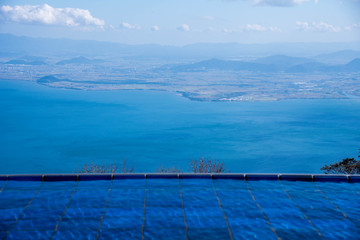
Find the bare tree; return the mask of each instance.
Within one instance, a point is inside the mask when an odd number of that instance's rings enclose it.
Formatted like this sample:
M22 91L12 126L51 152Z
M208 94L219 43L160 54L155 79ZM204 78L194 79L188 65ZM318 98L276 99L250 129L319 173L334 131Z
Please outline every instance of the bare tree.
M131 167L127 167L127 160L123 160L122 164L117 163L119 162L107 163L102 163L104 162L99 163L95 163L91 160L90 163L84 165L75 172L80 173L133 173L135 168Z
M176 163L175 166L171 168L166 168L162 166L156 170L156 173L183 173L183 171L181 169L177 168Z

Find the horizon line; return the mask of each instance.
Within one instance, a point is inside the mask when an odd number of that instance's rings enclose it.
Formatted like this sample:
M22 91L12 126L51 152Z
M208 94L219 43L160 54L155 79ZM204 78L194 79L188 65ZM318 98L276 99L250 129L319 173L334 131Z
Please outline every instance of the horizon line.
M206 45L206 44L210 45L214 44L223 45L229 45L233 44L240 45L280 45L287 44L291 45L302 44L347 44L351 43L354 44L358 43L360 49L360 41L341 41L343 42L335 41L328 41L322 42L318 41L312 42L313 41L299 42L280 42L276 41L276 42L253 43L232 42L196 42L187 44L179 45L172 44L150 43L129 43L113 41L100 40L88 39L81 39L65 38L59 37L61 38L51 37L39 37L23 35L19 35L10 33L6 33L0 32L0 35L6 35L21 38L41 39L44 40L58 40L83 41L105 43L124 45L133 46L144 46L153 45L167 47L178 47L178 48L196 45Z

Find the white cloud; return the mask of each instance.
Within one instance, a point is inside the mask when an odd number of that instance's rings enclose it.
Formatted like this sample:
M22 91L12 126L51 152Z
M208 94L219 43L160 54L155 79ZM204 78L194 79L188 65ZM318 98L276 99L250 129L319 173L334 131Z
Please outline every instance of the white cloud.
M268 30L274 32L282 32L280 31L282 30L277 27L269 27Z
M126 22L122 22L120 25L120 28L124 29L135 30L141 30L141 26L140 26L136 24L131 24Z
M215 17L211 16L203 16L204 21L205 20L209 20L210 21L215 20Z
M248 31L266 31L267 29L267 28L261 25L257 24L248 24L243 27L242 28L243 30Z
M239 26L239 27L235 29L231 29L225 28L222 30L222 32L227 33L247 32L263 32L267 31L274 32L281 32L281 30L277 27L273 27L271 26L269 27L258 24L245 24L247 25Z
M31 5L15 6L13 7L5 5L0 7L0 21L21 23L30 24L56 25L61 26L79 27L92 26L103 28L105 24L103 20L93 17L89 11L90 10L75 8L54 8L47 4L41 5Z
M344 27L345 30L349 31L353 30L360 29L360 23L356 23L354 24L353 24L349 26Z
M305 22L297 21L296 23L298 30L303 31L308 31L327 32L337 32L341 31L341 29L340 27L336 27L330 24L323 22Z
M275 32L280 32L281 30L279 28L270 26L270 27L265 26L258 24L246 24L245 26L241 26L239 27L239 31L244 32L249 32L253 31L258 32L268 31Z
M357 24L352 24L351 28L353 29L356 28L354 29L360 28L360 23L355 23Z
M156 25L155 25L151 27L151 31L159 31L160 29L160 27Z
M222 31L225 33L232 33L236 31L226 28L225 27Z
M182 31L190 31L190 29L189 25L185 24L183 24L177 28L177 30Z
M216 32L217 30L216 29L212 27L209 27L205 29L205 31L210 32Z
M252 1L254 5L264 5L282 7L288 7L295 6L301 4L305 2L313 2L317 3L319 1L317 0L249 0Z

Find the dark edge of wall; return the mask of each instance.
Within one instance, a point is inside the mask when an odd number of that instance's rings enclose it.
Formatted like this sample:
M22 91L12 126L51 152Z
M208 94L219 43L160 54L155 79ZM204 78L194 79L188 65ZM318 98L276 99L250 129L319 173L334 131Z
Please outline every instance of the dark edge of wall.
M144 173L135 174L131 173L125 173L123 174L113 174L113 178L114 180L125 179L144 179L146 178L148 174ZM86 174L89 175L93 175L91 174Z
M246 174L246 180L250 181L257 180L281 180L280 175L281 174Z
M360 183L360 175L350 175L349 178L349 182L358 183Z
M60 181L78 181L79 179L79 175L71 174L55 174L53 175L43 175L43 181L49 182Z
M111 180L113 179L113 175L111 174L89 174L87 175L79 175L79 181L85 181L102 180Z
M354 175L344 175L314 174L273 174L263 173L259 174L251 173L191 173L163 173L118 173L114 174L20 174L0 175L0 180L4 181L8 180L13 181L83 181L104 180L137 179L174 179L178 178L183 179L210 179L219 180L223 179L246 180L250 181L265 180L301 181L312 182L314 181L319 182L347 182L356 183L360 182L360 174Z

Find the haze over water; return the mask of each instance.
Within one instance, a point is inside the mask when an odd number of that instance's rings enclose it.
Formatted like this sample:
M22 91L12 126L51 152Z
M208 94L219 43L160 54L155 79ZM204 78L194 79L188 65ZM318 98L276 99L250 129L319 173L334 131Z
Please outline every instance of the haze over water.
M169 167L175 164L187 172L191 157L195 159L210 156L224 161L227 168L232 172L272 172L317 173L323 165L349 157L356 157L360 135L360 127L358 123L360 116L360 99L342 100L290 100L274 102L206 102L192 101L170 93L154 91L83 91L58 89L41 86L31 82L0 80L0 87L0 173L49 173L72 172L88 161L121 161L126 158L129 164L134 167L136 172L152 172L161 166Z

